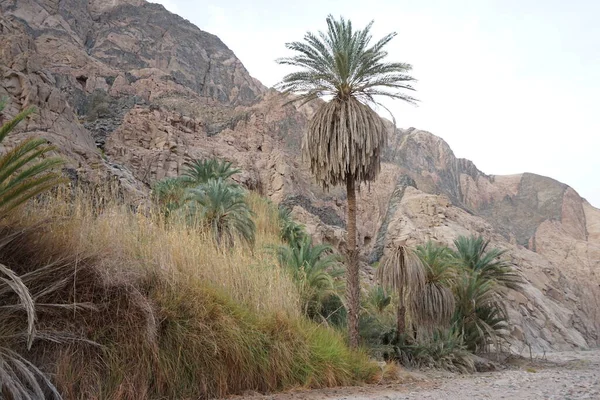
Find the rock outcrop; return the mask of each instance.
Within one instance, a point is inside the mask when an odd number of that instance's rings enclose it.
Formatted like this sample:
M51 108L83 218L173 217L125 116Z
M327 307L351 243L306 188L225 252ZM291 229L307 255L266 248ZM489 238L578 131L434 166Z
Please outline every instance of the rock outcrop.
M287 98L252 78L234 54L219 39L157 5L140 0L4 0L0 2L0 96L9 99L4 114L9 117L33 105L39 111L25 123L7 145L30 135L43 136L57 145L69 162L67 171L72 178L92 182L115 181L136 198L142 198L153 181L178 174L186 159L217 156L231 161L244 170L239 179L242 184L292 208L316 238L343 249L345 244L345 193L340 187L324 193L313 181L299 156L301 138L316 105L286 105ZM390 132L390 139L379 180L361 188L359 207L359 243L365 265L379 260L394 239L403 238L413 244L432 239L449 244L460 234L481 234L491 239L495 246L508 250L513 262L528 281L524 294L510 292L508 309L514 325L515 348L529 344L536 350L579 348L600 345L600 212L565 184L533 174L494 176L484 174L470 161L457 158L441 138L415 128Z

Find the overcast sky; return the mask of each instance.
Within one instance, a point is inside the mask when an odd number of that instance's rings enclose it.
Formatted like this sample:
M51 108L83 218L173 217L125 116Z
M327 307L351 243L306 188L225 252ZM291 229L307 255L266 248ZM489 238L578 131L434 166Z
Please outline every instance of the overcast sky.
M470 159L485 173L498 175L530 172L552 177L571 186L596 207L600 207L600 25L600 1L596 0L471 0L314 1L291 2L263 0L242 1L153 0L194 23L203 30L217 35L233 50L252 75L269 87L278 82L289 70L275 63L276 58L288 55L284 43L302 39L306 31L326 30L325 18L329 13L347 18L360 28L373 19L375 40L394 30L398 35L388 46L389 60L412 63L412 75L418 79L415 96L421 101L417 108L397 101L388 103L400 127L414 127L432 132L447 141L457 156Z

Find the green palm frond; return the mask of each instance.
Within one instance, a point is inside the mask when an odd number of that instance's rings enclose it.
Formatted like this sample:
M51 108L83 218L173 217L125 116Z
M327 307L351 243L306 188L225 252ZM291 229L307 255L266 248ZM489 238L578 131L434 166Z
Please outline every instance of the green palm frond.
M185 211L190 218L198 218L201 223L209 229L218 245L232 246L239 237L250 244L254 244L256 227L252 218L254 214L247 203L245 191L237 185L223 181L223 179L209 179L206 183L188 190L186 198L187 207Z
M57 149L47 144L46 140L37 138L31 138L24 141L0 157L0 218L6 216L9 211L22 204L31 198L55 186L65 180L58 173L52 172L54 168L63 164L63 160L57 157L43 158L49 153ZM0 143L17 124L33 112L32 108L20 113L0 128Z
M494 282L484 278L474 271L463 274L457 281L454 290L456 301L456 308L453 318L453 325L462 332L466 344L471 351L482 351L488 345L502 339L506 338L508 334L508 319L497 291L497 286Z
M182 204L186 194L186 188L188 184L188 180L180 177L169 177L155 182L152 187L152 196L159 205L163 207L167 214L183 205Z
M454 242L456 249L452 254L457 266L476 272L484 279L490 280L495 282L502 287L520 291L523 282L521 277L511 264L502 258L506 253L506 251L495 248L488 249L490 242L482 237L468 236L460 236Z
M23 335L29 350L36 335L35 328L37 304L31 294L28 285L10 267L0 264L0 309L2 322L0 326L0 396L13 399L50 398L46 394L51 394L53 398L60 399L61 397L49 379L33 364L11 348L7 343L15 336L15 327L7 319L14 310L24 310L27 317ZM42 139L31 138L24 141L0 157L0 218L7 216L9 212L33 197L55 186L63 180L53 169L64 162L57 157L43 158L46 154L56 149ZM23 120L34 111L28 108L0 127L0 143ZM0 232L0 248L10 242L14 237ZM4 103L0 101L0 113L4 107ZM19 322L17 331L22 329Z
M327 32L320 32L316 35L309 32L305 34L304 41L287 43L285 47L295 52L295 56L278 59L277 63L299 67L300 71L286 75L278 86L281 90L299 95L297 100L308 101L325 96L341 97L343 99L352 96L364 102L373 102L375 96L385 96L415 103L415 98L404 94L405 90L413 91L411 84L415 79L407 74L412 70L411 64L383 62L388 53L382 49L395 37L396 33L389 34L373 44L371 32L373 21L361 30L354 30L351 22L341 18L337 21L330 14L326 20L328 27Z
M336 294L335 278L339 277L343 272L339 265L339 256L334 254L331 246L323 244L313 245L312 240L309 236L305 236L297 245L290 245L280 246L277 250L277 254L280 265L288 269L291 273L300 290L303 301L303 308L307 316L314 318L321 315L324 301L331 296Z
M201 160L197 159L184 163L184 167L185 169L181 177L187 180L190 186L202 184L207 182L211 179L219 179L226 180L236 174L241 172L241 170L233 167L231 162L215 159L207 159Z

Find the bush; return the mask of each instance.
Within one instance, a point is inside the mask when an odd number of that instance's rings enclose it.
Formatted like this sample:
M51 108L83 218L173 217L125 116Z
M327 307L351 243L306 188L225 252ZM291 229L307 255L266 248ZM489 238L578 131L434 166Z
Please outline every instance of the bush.
M469 373L475 371L474 362L465 344L461 335L454 329L447 329L445 330L435 330L431 336L419 342L415 342L403 335L396 338L392 345L393 350L392 357L405 365L409 365L420 367L438 368L461 373Z

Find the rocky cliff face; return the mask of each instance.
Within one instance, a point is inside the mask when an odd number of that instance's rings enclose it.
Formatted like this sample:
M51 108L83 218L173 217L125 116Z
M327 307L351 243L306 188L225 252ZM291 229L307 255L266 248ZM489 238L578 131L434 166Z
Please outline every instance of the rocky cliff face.
M68 172L73 179L97 182L113 179L133 198L143 198L151 181L178 174L185 159L213 156L229 159L245 171L239 179L243 184L293 208L313 236L343 249L345 242L345 192L339 188L324 194L314 183L299 157L300 139L316 105L300 107L285 105L286 98L253 79L232 52L217 38L157 5L138 0L1 0L0 5L0 96L9 98L5 114L10 117L25 107L34 106L39 110L11 140L19 140L29 135L44 136L57 145L69 160ZM529 342L537 351L600 345L600 212L566 185L538 175L490 176L479 171L471 161L456 158L444 140L414 128L392 132L379 180L361 188L359 210L359 236L366 278L371 278L369 263L379 260L393 240L401 238L416 244L430 238L450 244L457 235L475 233L491 238L495 246L508 249L515 264L527 279L525 294L510 293L509 310L513 323L516 349Z

